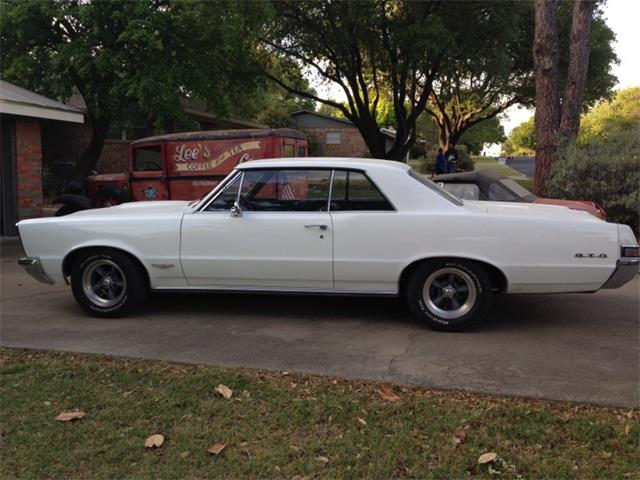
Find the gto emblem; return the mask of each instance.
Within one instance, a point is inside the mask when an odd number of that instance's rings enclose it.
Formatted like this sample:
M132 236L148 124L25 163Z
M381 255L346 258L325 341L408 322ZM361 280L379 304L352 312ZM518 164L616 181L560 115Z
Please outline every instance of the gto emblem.
M599 254L591 253L576 253L575 256L577 258L608 258L607 254L603 253Z

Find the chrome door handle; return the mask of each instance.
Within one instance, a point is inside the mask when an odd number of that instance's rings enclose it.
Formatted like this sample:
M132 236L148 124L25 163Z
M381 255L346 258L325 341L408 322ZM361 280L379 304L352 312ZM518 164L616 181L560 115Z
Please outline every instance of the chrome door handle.
M323 224L308 224L303 226L306 228L318 228L321 230L327 230L328 226Z

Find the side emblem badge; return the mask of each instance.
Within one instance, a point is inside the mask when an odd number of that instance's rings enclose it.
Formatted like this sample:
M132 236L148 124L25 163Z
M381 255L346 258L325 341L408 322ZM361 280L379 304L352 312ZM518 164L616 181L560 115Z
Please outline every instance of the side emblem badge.
M577 258L608 258L608 255L604 253L599 254L591 253L576 253L575 256Z

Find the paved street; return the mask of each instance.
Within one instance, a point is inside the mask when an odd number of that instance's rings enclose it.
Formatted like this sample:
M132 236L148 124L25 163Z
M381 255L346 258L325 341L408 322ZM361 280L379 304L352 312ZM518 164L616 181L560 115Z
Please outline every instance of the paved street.
M639 363L639 277L622 289L592 294L511 296L497 297L487 322L473 331L456 334L435 333L416 323L399 300L387 299L258 295L174 294L152 297L146 309L132 317L116 320L89 318L79 310L66 286L37 284L14 263L21 252L18 242L3 239L0 343L4 346L100 353L183 362L291 371L419 385L429 387L627 406L638 405Z
M512 169L528 177L533 178L535 175L535 171L536 165L534 157L517 157L506 160L506 165Z

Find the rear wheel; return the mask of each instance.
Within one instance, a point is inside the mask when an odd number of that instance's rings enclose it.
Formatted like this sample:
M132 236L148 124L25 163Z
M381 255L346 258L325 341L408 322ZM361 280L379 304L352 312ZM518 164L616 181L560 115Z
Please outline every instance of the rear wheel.
M101 317L118 317L123 316L137 309L145 301L148 291L148 284L146 276L139 265L129 255L113 250L106 249L90 251L76 259L72 270L71 279L72 292L78 304L90 315Z
M419 266L413 274L408 283L407 294L408 303L414 315L434 330L449 331L460 331L481 320L486 314L491 304L492 292L491 283L489 277L481 265L471 261L453 260L442 259L429 261Z

